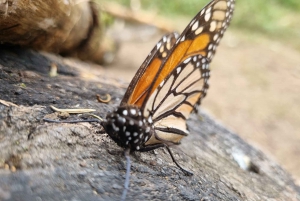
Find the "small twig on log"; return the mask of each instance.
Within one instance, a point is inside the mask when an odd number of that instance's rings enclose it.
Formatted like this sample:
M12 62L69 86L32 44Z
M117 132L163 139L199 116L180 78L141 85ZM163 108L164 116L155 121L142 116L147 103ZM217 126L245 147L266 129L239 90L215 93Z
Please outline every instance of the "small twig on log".
M60 109L53 106L49 106L52 107L50 108L57 112L64 112L76 114L85 113L94 112L97 110L93 109Z
M11 106L18 107L18 105L14 104L14 103L3 100L0 99L0 103L8 107Z

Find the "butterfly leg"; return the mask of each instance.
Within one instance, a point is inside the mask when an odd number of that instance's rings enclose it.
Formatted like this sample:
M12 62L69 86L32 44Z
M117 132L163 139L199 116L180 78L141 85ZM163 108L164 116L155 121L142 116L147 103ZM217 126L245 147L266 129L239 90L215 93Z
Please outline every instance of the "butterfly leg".
M155 144L157 145L148 146L139 150L139 151L144 152L148 151L153 150L160 147L166 147L166 148L168 151L172 159L172 160L176 165L184 174L188 176L192 176L193 174L193 173L187 170L186 170L179 165L175 159L169 147L167 146L169 145L161 144Z
M188 176L192 176L193 174L193 173L183 168L178 164L173 155L170 149L166 144L165 146L169 153L173 161L176 165L179 169L180 168L183 173Z
M145 152L153 150L158 148L166 146L163 144L155 144L153 145L148 145L145 147L140 149L139 151L141 152Z

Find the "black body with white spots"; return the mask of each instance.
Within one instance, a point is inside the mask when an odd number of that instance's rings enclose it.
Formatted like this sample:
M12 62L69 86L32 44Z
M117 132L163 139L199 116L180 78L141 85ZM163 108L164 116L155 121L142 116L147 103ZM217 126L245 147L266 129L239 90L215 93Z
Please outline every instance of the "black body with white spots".
M150 138L154 131L151 123L151 119L145 119L142 114L139 108L132 106L121 106L111 113L107 114L106 120L103 124L108 135L121 147L128 148L132 151L143 150L145 142Z

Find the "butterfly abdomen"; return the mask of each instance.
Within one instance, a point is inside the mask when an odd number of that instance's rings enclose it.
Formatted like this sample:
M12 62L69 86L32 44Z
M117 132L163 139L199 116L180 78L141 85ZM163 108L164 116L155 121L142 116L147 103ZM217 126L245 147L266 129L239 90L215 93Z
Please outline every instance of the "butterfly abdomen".
M108 134L118 145L122 147L129 148L133 151L142 149L144 145L150 138L153 132L152 123L151 117L145 119L138 107L132 106L121 106L111 113L107 114L106 121L104 125Z

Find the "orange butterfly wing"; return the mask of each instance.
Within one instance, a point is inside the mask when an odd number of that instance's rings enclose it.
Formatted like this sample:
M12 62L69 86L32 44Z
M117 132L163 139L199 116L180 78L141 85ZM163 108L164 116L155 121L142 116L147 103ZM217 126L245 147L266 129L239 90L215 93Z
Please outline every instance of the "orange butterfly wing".
M172 34L167 37L167 39L162 39L152 51L140 68L130 84L126 92L121 104L135 105L141 108L145 106L146 101L160 84L177 66L180 63L186 59L194 55L199 55L205 56L208 62L210 62L222 37L230 22L234 8L234 0L216 0L211 2L200 11L193 19L180 36L175 44L176 34Z
M164 36L162 38L152 50L143 63L135 75L130 84L122 100L121 105L125 105L125 104L141 106L143 100L144 100L146 93L149 89L163 61L169 53L171 48L175 43L180 34L175 32ZM164 51L162 54L162 49Z
M203 8L194 18L186 28L178 39L170 55L166 60L154 84L150 93L151 94L173 69L181 62L189 57L199 54L207 58L208 62L210 62L223 35L225 31L229 25L233 12L234 8L234 0L216 0L218 1L213 1Z

